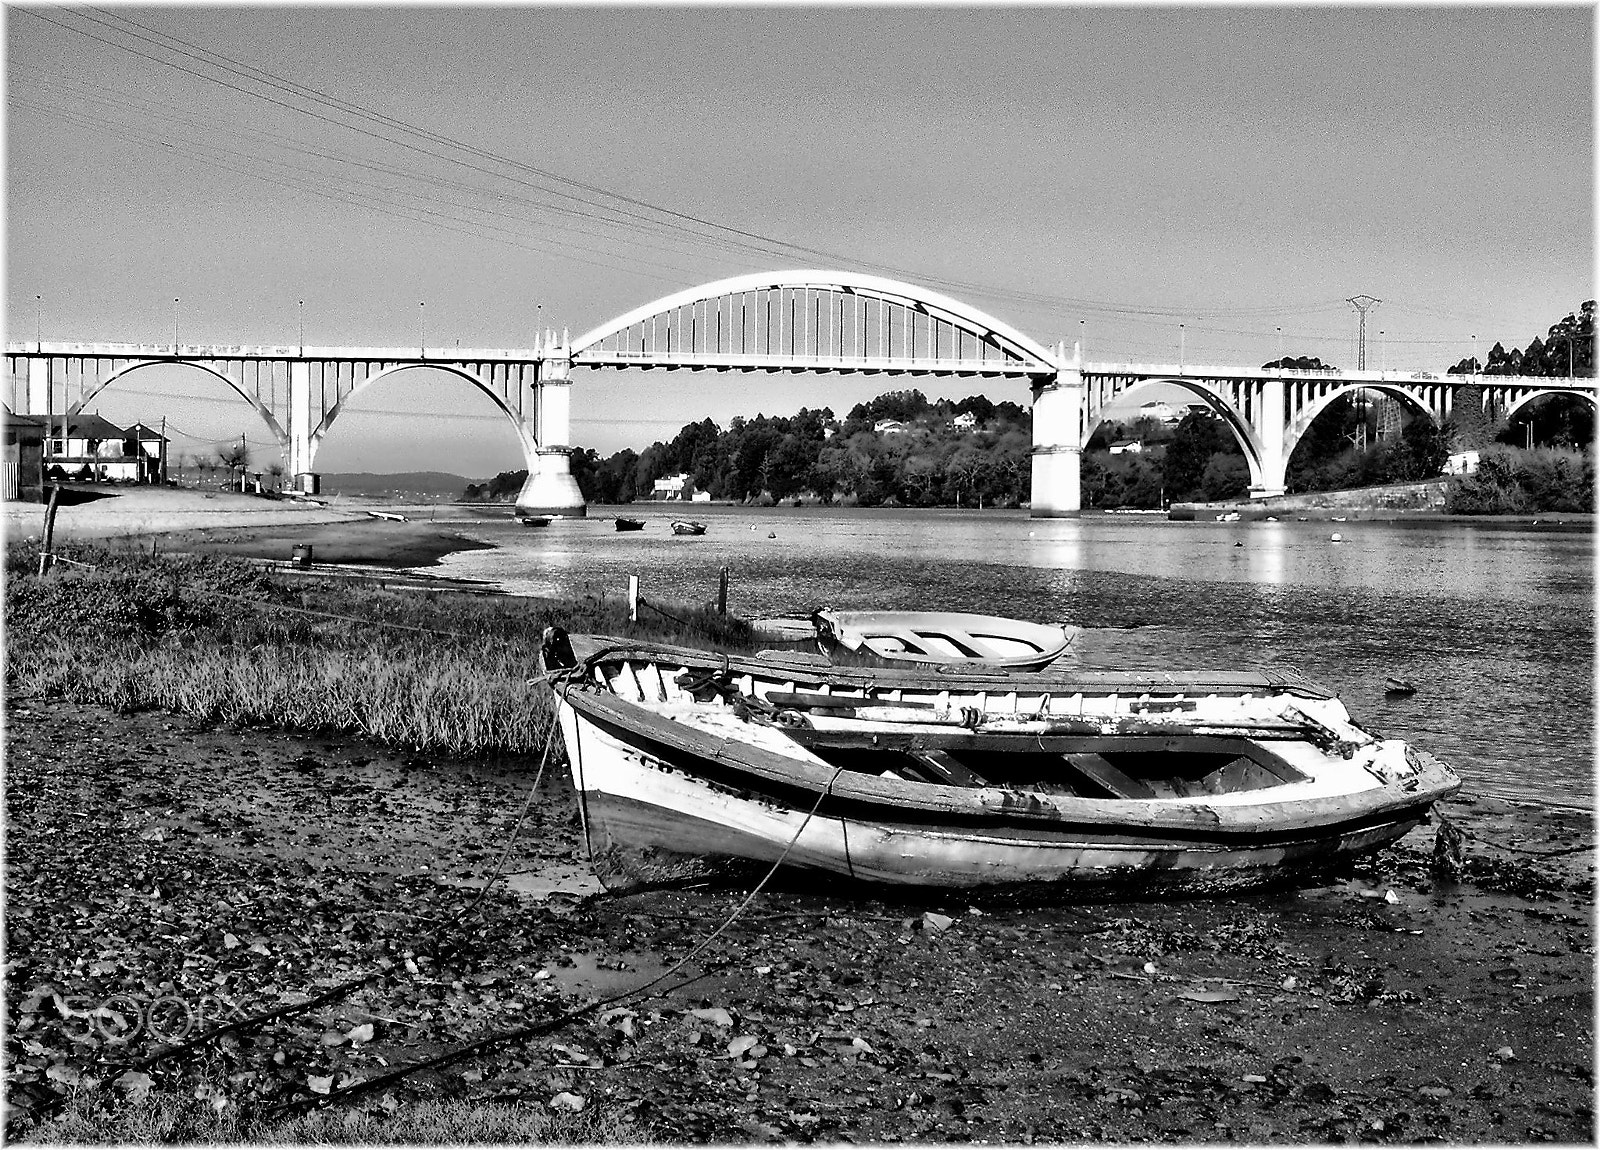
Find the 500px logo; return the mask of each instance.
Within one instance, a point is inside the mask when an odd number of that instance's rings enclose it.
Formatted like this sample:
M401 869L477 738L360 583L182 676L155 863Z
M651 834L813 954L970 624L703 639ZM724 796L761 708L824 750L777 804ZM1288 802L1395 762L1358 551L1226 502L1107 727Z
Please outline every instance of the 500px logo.
M130 1043L144 1033L158 1042L174 1043L229 1018L241 1016L242 1011L234 1004L208 994L194 999L172 994L152 998L119 992L102 999L85 996L54 996L55 1005L63 1019L68 1038L74 1041L97 1038L109 1043Z

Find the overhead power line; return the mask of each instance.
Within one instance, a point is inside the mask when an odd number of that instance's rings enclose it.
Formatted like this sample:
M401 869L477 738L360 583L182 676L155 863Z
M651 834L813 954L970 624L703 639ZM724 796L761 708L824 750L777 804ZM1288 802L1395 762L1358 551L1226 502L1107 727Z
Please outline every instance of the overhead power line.
M1199 308L1109 301L1029 291L874 262L734 226L579 180L515 159L340 98L180 38L115 11L92 7L57 9L106 33L45 16L36 9L16 9L64 30L272 106L434 160L521 185L575 204L605 226L673 237L675 241L770 259L785 258L855 267L945 290L1065 311L1132 318L1190 317L1199 318L1286 316L1329 306L1325 299L1299 305ZM518 241L491 235L478 237L497 242ZM441 221L423 220L435 226L449 226ZM559 210L546 203L541 210Z

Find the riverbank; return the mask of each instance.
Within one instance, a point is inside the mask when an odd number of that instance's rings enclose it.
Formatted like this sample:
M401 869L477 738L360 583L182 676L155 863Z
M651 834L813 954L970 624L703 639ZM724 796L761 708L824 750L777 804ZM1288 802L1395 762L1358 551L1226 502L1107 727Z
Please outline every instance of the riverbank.
M402 508L377 500L351 496L316 500L273 499L235 492L149 487L77 490L57 510L55 538L58 543L132 541L161 551L224 554L262 560L289 562L297 547L311 546L314 563L325 565L364 565L399 569L433 565L450 553L493 546L467 533L485 518L474 509L432 506ZM42 534L45 509L41 504L4 503L6 540L37 539ZM406 515L404 520L372 517L377 512Z
M534 1039L493 1048L345 1104L400 1131L419 1105L455 1098L487 1110L563 1119L578 1105L590 1128L556 1127L556 1140L777 1141L1592 1142L1593 858L1592 826L1590 813L1465 798L1446 811L1469 836L1459 882L1430 874L1431 828L1332 885L1214 900L1021 906L792 885L763 894L683 975L701 975ZM51 1096L77 1088L70 1142L110 1129L139 1092L187 1112L201 1140L273 1135L263 1118L224 1128L216 1123L404 1064L641 984L686 954L733 913L744 892L699 890L617 897L598 894L588 871L565 770L549 763L519 831L513 829L541 765L537 755L455 760L372 743L206 724L157 712L127 714L12 693L8 698L8 1077L14 1136L49 1142L62 1127L30 1119ZM247 1015L369 973L377 977L347 995L246 1031L209 1055L173 1059L124 1084L81 1093L96 1064L150 1052L149 1005ZM73 1006L114 1003L98 1033L55 1008L56 997ZM508 882L468 909L509 843ZM94 836L83 835L83 811L97 811Z

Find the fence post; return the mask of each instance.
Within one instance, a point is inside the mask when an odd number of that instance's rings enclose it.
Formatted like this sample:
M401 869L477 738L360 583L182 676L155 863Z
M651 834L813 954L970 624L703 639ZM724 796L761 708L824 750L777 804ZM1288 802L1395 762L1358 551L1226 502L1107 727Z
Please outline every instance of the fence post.
M53 535L60 492L60 484L53 484L44 520L38 573L41 577L49 572L53 564Z
M720 569L719 588L717 600L717 611L719 615L726 615L729 578L729 569L725 566Z
M638 618L639 586L639 579L637 575L629 575L629 582L628 598L629 618L630 622L636 622Z

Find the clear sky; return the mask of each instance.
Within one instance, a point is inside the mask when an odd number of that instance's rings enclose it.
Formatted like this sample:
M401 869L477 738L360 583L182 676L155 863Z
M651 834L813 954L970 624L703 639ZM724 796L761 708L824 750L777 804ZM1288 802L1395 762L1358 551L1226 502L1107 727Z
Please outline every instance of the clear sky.
M1090 359L1175 360L1181 322L1188 361L1260 365L1283 351L1355 366L1356 294L1383 300L1368 316L1368 366L1439 370L1498 341L1521 347L1594 294L1594 9L1589 7L555 7L38 7L6 8L7 338L170 342L277 343L310 344L528 346L540 325L578 333L656 297L731 274L796 267L841 267L922 283L987 311L1046 343L1082 339ZM320 471L443 469L476 478L523 465L512 430L471 387L419 373L364 392L329 435L316 460ZM579 373L572 439L605 453L670 437L684 422L829 405L840 414L893 381ZM100 413L120 422L170 420L177 452L248 434L263 462L277 455L265 428L236 397L192 373L148 370L101 394ZM1021 383L984 389L994 399L1027 400Z

